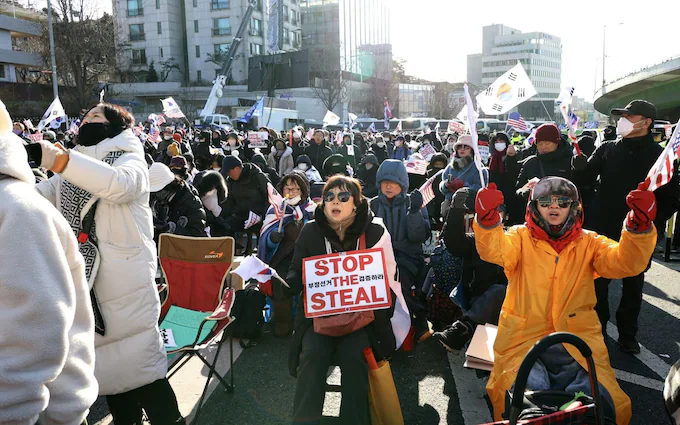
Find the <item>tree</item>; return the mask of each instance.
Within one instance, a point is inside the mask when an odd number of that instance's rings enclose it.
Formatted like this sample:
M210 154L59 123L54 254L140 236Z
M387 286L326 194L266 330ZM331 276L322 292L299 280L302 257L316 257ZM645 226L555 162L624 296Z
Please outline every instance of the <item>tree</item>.
M158 82L158 74L155 69L154 66L154 61L152 60L149 66L149 67L146 78L146 82Z
M371 82L373 102L369 111L372 116L380 118L384 116L384 99L388 99L393 116L399 116L399 83L403 81L405 75L404 68L405 61L398 59L391 60L391 68L385 63L381 66L377 66L374 72L374 76Z
M170 58L161 62L161 82L165 82L173 70L177 70L180 74L184 75L183 74L179 65L175 62L175 58Z
M310 52L310 77L311 87L314 94L323 104L328 110L333 111L338 104L346 100L348 93L348 81L344 77L339 62L339 58L335 58L332 53L333 49L325 49Z

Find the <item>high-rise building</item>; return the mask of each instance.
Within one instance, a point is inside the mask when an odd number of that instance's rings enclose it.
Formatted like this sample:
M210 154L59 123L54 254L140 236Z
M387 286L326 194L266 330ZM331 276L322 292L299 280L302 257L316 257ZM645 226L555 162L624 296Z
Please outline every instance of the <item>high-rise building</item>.
M119 67L124 70L129 69L130 73L143 81L152 60L158 73L163 62L174 67L165 67L170 71L166 81L199 84L210 84L221 68L221 56L228 51L249 5L249 0L114 0L113 12L118 24L117 45L127 47L120 49ZM279 0L275 9L268 13L263 0L258 0L231 66L229 83L244 84L248 78L248 57L270 53L272 48L267 46L267 37L270 25L278 25L281 44L276 51L298 50L301 46L300 33L301 29L300 0ZM276 19L272 19L272 14L276 14Z
M560 38L543 32L536 32L524 33L516 29L500 24L496 24L483 27L483 37L481 59L481 70L479 64L478 55L468 55L468 80L472 82L481 71L481 86L485 87L491 84L508 70L520 62L526 71L538 94L532 98L518 106L518 110L525 119L551 119L554 112L554 101L559 95L561 84L561 65L562 47Z
M310 52L310 67L313 72L321 67L339 70L356 75L359 79L375 77L382 79L391 79L392 61L392 50L390 34L390 10L387 0L308 0L301 2L303 18L302 35L302 47Z

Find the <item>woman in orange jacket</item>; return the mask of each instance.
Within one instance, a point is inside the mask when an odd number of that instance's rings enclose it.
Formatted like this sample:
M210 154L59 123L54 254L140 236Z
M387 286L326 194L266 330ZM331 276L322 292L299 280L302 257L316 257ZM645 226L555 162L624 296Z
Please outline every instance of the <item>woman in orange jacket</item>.
M576 334L592 348L599 383L604 388L605 412L620 425L628 424L631 417L631 401L619 386L609 360L598 317L594 310L596 302L594 277L620 278L638 274L646 268L655 246L656 232L652 221L656 213L655 197L643 184L629 194L627 200L630 211L619 243L582 228L583 213L577 190L573 183L561 177L547 177L540 180L533 189L526 211L526 223L504 232L497 209L503 202L503 196L493 183L478 192L476 203L476 218L474 227L477 249L482 260L503 266L509 282L499 321L498 335L494 345L495 363L486 388L493 404L495 420L500 420L504 407L504 393L513 386L519 366L529 349L538 341L550 333L564 331ZM574 346L557 346L556 351L541 357L530 374L528 389L541 390L590 391L586 373L587 363Z

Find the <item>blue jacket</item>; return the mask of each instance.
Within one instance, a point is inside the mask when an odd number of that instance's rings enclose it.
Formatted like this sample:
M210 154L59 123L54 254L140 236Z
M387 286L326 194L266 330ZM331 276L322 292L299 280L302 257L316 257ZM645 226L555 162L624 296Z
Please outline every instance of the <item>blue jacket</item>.
M402 161L408 159L408 158L411 154L410 150L404 145L400 146L402 147L394 147L393 151L389 154L390 159L394 159Z
M380 188L380 182L384 180L390 180L399 184L403 191L390 202L385 195L380 192L378 196L370 199L370 206L375 216L383 219L384 223L390 234L393 247L398 266L407 270L415 277L424 263L422 244L431 236L428 213L426 208L422 208L422 195L417 191L407 195L409 181L405 166L400 160L385 160L378 169L376 183Z
M475 192L482 188L482 185L479 172L474 161L473 161L465 167L461 169L453 169L453 159L444 170L439 188L442 194L444 194L447 200L452 200L453 193L446 185L449 180L460 179L464 182L464 187L468 187ZM484 167L482 171L486 183L488 184L488 169Z

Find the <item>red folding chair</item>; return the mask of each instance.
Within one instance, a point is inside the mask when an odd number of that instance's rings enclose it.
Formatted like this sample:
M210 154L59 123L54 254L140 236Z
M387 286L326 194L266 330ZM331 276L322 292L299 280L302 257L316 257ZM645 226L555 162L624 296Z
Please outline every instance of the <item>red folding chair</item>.
M191 343L168 351L170 365L168 377L169 379L195 355L210 369L193 421L195 423L199 415L212 375L216 377L227 392L234 392L234 382L233 338L229 338L230 364L230 382L228 383L215 369L228 327L235 319L230 315L235 298L235 292L231 285L230 271L233 263L234 251L234 239L230 237L200 238L161 233L159 240L159 256L163 282L158 289L165 294L161 312L161 321L165 318L171 306L175 306L190 310L209 314L200 324L197 330L195 340ZM215 342L221 334L214 360L209 362L199 351ZM206 335L201 338L201 330L211 322L214 322L214 328Z

